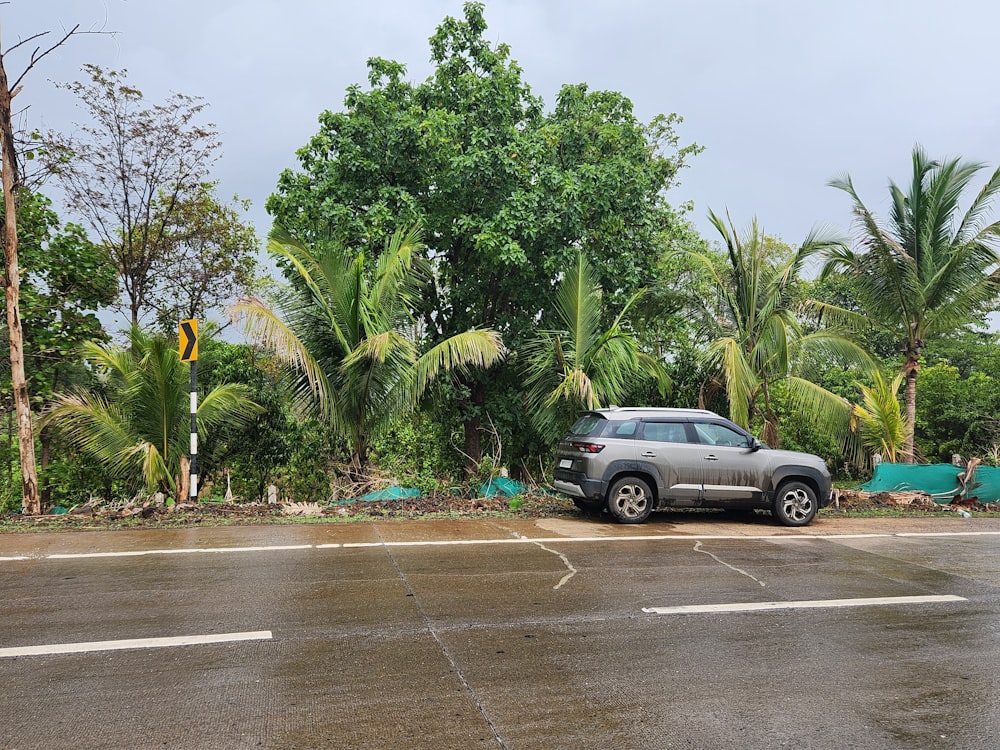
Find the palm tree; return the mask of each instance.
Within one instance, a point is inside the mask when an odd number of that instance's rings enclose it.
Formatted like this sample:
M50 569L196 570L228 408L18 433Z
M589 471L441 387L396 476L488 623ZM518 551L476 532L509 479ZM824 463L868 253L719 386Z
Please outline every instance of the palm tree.
M359 480L365 476L370 438L413 409L439 373L450 371L463 372L472 367L490 367L504 356L499 334L489 329L474 329L451 337L420 353L414 309L422 286L429 277L428 262L418 254L422 248L418 230L398 231L386 242L372 272L363 253L351 253L341 248L309 248L278 232L270 237L268 249L285 266L292 285L270 306L259 299L246 299L234 306L235 315L242 316L248 334L273 350L290 367L295 379L299 405L327 420L352 449L352 470Z
M772 403L771 391L776 382L784 383L792 399L847 444L849 440L850 403L805 378L797 369L807 353L814 352L824 361L835 360L852 363L866 369L872 365L866 353L843 333L830 329L805 330L799 315L800 302L796 287L807 259L838 244L839 240L813 229L796 251L786 253L764 234L755 218L746 232L740 237L727 214L728 223L710 210L709 218L724 240L726 256L699 252L687 252L706 273L716 294L712 300L698 300L704 333L710 338L706 364L727 394L730 418L748 430L757 415L763 418L762 440L777 445L779 441L778 418Z
M571 418L581 409L592 409L620 401L639 380L654 380L662 394L669 389L670 380L662 363L640 350L637 340L625 326L625 318L644 294L642 289L632 295L609 327L601 331L602 293L591 267L582 252L578 252L575 265L565 273L556 296L555 307L561 329L541 331L525 348L528 402L534 425L542 435L550 437L560 430L563 421Z
M55 424L69 441L104 466L111 477L125 480L132 487L144 486L148 491L179 493L182 477L182 461L190 447L190 381L175 344L162 336L149 336L135 326L130 331L128 348L91 342L84 345L84 356L103 378L104 393L80 389L57 395L53 407L43 416L42 425ZM196 416L199 435L224 423L246 425L261 408L249 398L243 385L229 384L217 387L199 399Z
M1000 169L994 172L963 215L959 212L961 198L972 179L985 165L951 159L943 161L930 160L920 146L915 146L912 155L912 179L907 193L890 181L891 206L888 224L881 223L860 199L849 176L832 180L830 185L850 194L860 235L857 252L846 247L832 248L823 274L842 270L856 280L860 304L871 319L893 329L900 339L904 356L902 370L906 380L905 403L906 438L903 445L903 461L914 462L914 428L916 417L916 386L922 351L929 336L956 330L971 323L995 301L998 289L996 241L1000 232L1000 222L986 223L985 217L1000 186Z
M871 386L856 382L862 394L862 404L854 406L854 415L863 445L873 453L878 453L886 462L896 462L901 454L907 431L906 419L903 415L897 395L904 377L902 372L889 382L881 372L876 370L872 375L873 382Z

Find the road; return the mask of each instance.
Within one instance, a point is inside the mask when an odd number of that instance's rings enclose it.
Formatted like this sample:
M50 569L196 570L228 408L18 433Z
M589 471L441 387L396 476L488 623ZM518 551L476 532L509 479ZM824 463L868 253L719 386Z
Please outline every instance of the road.
M582 519L396 522L203 529L0 535L0 748L64 748L596 748L995 748L1000 721L1000 522L975 519L819 521L804 531L711 518L701 523L668 516L635 528Z

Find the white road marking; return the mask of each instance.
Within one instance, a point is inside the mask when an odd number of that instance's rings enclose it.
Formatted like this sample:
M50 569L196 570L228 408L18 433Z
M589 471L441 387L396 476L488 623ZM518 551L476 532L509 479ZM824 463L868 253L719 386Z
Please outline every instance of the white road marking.
M1000 531L970 531L966 532L918 532L846 534L709 535L668 534L627 536L551 537L538 537L496 538L461 540L383 541L344 543L197 548L159 549L107 552L53 553L0 557L0 562L9 562L46 559L61 560L70 559L105 558L212 553L236 553L302 550L356 549L394 547L471 546L506 544L558 544L657 541L766 541L778 543L825 540L893 538L1000 536Z
M313 545L264 546L233 547L219 548L192 548L139 550L115 552L61 553L46 554L45 559L70 559L116 557L124 557L156 555L211 553L278 551L312 549Z
M696 605L642 608L643 613L654 614L728 613L737 612L765 611L808 608L829 608L883 605L916 604L967 601L964 597L949 595L926 595L919 596L884 597L823 600L783 601Z
M154 638L85 642L16 647L0 648L0 658L9 657L63 654L115 650L159 648L256 640L272 640L272 631L254 631L233 633Z

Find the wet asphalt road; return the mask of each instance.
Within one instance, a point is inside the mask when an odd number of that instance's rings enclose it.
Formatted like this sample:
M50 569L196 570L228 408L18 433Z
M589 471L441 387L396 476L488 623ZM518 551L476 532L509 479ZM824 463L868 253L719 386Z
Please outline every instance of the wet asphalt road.
M687 522L666 517L640 527L615 526L588 520L407 522L98 533L0 535L0 748L524 748L994 748L1000 746L1000 523L988 520L818 522L805 531L781 529L767 523ZM245 641L10 656L9 649L77 643L232 634ZM656 614L662 607L818 601L810 608ZM898 603L834 607L830 600L907 596Z

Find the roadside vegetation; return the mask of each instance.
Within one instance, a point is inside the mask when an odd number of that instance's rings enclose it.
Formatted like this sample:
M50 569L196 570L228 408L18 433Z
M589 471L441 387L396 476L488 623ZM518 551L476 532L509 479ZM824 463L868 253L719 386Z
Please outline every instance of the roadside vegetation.
M874 459L949 463L955 454L1000 465L1000 339L987 323L998 306L998 224L992 217L1000 173L961 159L936 160L915 145L905 189L890 183L888 216L872 213L846 176L833 181L855 226L812 232L796 247L764 231L765 220L740 230L728 216L709 213L717 236L701 237L691 222L681 177L696 166L700 145L681 136L682 118L674 112L639 122L625 93L565 85L551 107L533 94L507 44L490 42L482 3L468 2L461 18L445 18L429 41L434 70L424 82L410 83L403 63L376 57L368 61L368 78L319 115L319 131L297 152L298 167L278 175L267 208L274 225L265 247L245 218L246 202L219 198L211 172L222 145L200 98L181 95L150 104L122 72L83 66L88 80L63 85L91 120L73 135L23 130L2 151L10 181L5 249L18 251L20 285L3 304L18 304L18 326L5 329L11 355L0 390L6 428L0 443L0 513L76 510L44 521L6 515L0 529L155 526L197 523L307 522L409 516L575 514L571 504L545 492L555 441L581 409L621 404L708 408L728 416L775 446L819 454L844 486L869 478ZM183 506L190 424L187 373L176 348L178 320L199 318L198 386L199 510ZM946 513L871 502L823 512ZM105 330L99 312L116 308L132 323L128 331ZM357 500L390 487L413 491L404 497ZM265 248L280 279L261 275L260 249ZM507 495L483 491L501 479L518 483ZM65 216L52 207L57 189L65 198Z

